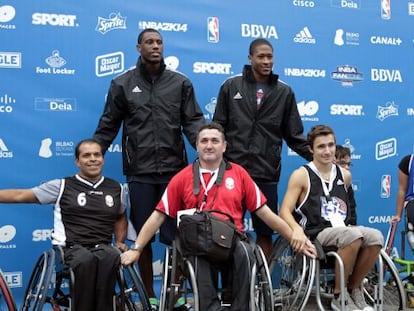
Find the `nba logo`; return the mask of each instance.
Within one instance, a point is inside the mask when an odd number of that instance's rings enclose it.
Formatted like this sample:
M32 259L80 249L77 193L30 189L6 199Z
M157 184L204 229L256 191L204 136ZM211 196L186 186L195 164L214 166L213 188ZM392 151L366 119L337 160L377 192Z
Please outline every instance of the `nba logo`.
M390 1L392 0L381 0L381 18L386 20L391 19L391 10Z
M381 180L381 198L389 198L391 193L391 175L382 175Z
M208 42L213 43L218 43L219 41L219 21L218 17L208 17L207 22L207 36Z

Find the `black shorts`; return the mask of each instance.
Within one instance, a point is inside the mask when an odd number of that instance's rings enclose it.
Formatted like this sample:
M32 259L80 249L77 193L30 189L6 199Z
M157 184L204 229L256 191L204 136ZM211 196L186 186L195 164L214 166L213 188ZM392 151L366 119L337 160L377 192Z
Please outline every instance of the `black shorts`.
M155 184L144 183L135 181L128 183L131 208L130 215L130 219L138 235L143 225L152 213L159 202L168 184L169 183ZM176 229L175 220L168 217L160 228L160 234L159 241L170 246L174 240ZM155 238L153 237L150 242L154 242Z
M256 182L256 183L267 199L267 204L271 210L277 214L278 212L278 202L277 183L262 183ZM252 216L253 227L256 234L265 236L269 236L273 235L274 231L270 228L258 217L253 213Z

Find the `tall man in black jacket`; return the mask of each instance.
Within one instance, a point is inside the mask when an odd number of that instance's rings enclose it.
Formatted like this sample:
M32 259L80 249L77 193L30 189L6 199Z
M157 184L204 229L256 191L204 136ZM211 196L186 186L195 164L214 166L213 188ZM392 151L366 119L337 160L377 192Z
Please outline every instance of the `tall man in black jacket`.
M187 158L182 131L194 148L197 132L201 125L205 123L203 115L196 100L193 86L190 80L182 74L167 69L163 59L163 41L159 32L154 29L145 29L139 34L138 39L137 49L140 54L136 67L113 79L108 93L105 107L94 136L107 149L117 135L122 123L122 143L123 171L127 178L130 193L131 211L130 218L136 232L138 233L160 199L170 179L179 171L187 165ZM152 251L151 242L144 248L139 261L140 271L153 308L158 309L153 288ZM172 220L163 225L160 231L160 241L169 244L175 232L175 225Z
M276 213L278 204L277 185L280 176L282 143L284 138L287 145L308 161L312 159L312 157L303 134L303 125L298 112L294 94L290 87L280 80L277 75L272 72L274 62L272 45L266 39L255 39L250 45L248 58L251 64L244 66L243 74L227 79L221 87L213 120L224 127L228 144L225 155L227 159L243 166L248 172L267 198L269 207ZM253 215L252 218L257 237L257 242L262 248L267 257L271 252L273 231L262 221Z

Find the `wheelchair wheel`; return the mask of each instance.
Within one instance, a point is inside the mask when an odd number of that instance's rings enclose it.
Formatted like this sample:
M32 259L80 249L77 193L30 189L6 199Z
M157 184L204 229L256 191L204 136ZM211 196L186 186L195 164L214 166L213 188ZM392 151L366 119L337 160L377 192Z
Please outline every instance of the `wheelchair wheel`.
M123 311L123 310L130 311L140 311L142 310L147 311L151 309L148 296L146 292L141 278L138 272L134 266L130 265L125 267L120 267L118 275L118 282L115 295L116 305L116 310Z
M273 311L274 309L273 289L272 284L271 277L268 265L264 254L261 248L257 245L255 249L256 264L253 271L252 276L253 280L251 281L252 291L251 296L253 297L251 305L254 305L254 310L267 311Z
M406 295L405 290L400 278L399 273L392 259L386 254L384 250L381 250L378 262L374 270L368 274L363 283L363 289L367 303L373 306L377 305L379 307L375 310L394 311L406 310ZM384 268L380 272L380 267Z
M21 311L38 311L42 310L44 304L46 299L49 285L52 277L54 265L55 257L55 252L51 249L40 256L34 268L24 295L24 300L21 307Z
M305 255L295 253L283 237L279 237L274 243L272 255L269 261L269 269L273 279L275 310L279 310L283 311L288 310L290 311L303 310L309 298L314 281L315 271L315 261L306 257Z
M1 270L0 271L0 311L16 311L17 309L13 298L10 290L5 279L3 274Z

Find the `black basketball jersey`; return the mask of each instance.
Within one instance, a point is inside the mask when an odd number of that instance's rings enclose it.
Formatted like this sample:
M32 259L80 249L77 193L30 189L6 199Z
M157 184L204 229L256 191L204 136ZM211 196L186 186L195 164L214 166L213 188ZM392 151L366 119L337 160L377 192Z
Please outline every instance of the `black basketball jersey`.
M333 181L332 188L329 193L329 197L325 196L320 177L307 165L304 166L308 174L308 192L303 200L295 209L295 218L301 225L305 232L311 239L315 238L318 233L327 227L331 227L331 224L329 220L329 214L335 212L340 214L344 220L345 224L347 224L350 215L349 204L349 199L344 179L341 171L337 165L336 168L336 175Z
M121 185L117 182L111 179L102 177L97 183L92 183L82 178L78 175L62 179L59 197L55 205L54 214L55 212L54 237L57 241L66 241L66 245L75 244L88 244L111 243L114 230L114 225L118 215L123 213L123 207L121 203Z

